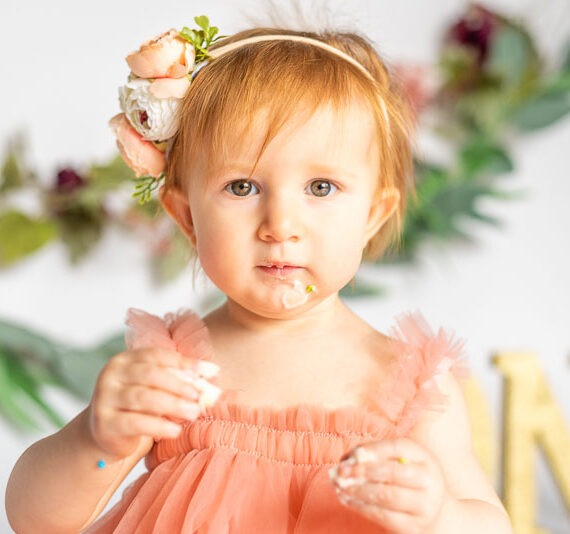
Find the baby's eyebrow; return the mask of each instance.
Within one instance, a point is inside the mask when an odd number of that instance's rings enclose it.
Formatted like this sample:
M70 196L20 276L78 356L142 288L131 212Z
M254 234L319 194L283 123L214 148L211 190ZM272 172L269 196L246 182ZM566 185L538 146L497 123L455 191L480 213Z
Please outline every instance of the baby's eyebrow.
M233 161L228 163L224 163L217 165L212 168L212 176L221 177L230 174L234 174L242 176L247 177L251 175L254 168L254 162L247 162Z

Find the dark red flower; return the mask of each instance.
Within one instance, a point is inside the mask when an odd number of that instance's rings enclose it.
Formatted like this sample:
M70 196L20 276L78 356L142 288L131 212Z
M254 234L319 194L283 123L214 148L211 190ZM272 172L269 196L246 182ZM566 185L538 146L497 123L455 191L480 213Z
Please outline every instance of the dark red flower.
M58 172L56 182L56 187L55 187L58 192L70 192L84 185L85 181L76 171L70 168L64 168Z
M477 4L471 4L468 8L464 16L451 27L448 34L448 41L468 47L474 50L477 56L477 60L479 64L483 63L487 57L491 39L499 23L499 19L496 14L482 6Z

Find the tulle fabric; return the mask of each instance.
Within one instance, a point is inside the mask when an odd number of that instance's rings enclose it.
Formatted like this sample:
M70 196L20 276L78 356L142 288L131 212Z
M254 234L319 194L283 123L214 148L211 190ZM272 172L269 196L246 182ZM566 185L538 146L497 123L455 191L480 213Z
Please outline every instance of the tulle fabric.
M434 335L419 314L399 317L390 334L396 350L390 374L367 409L349 406L333 410L311 405L299 405L283 409L241 406L223 398L195 422L187 424L178 439L158 441L145 460L149 470L126 490L121 501L86 532L93 533L149 533L246 534L250 533L293 534L357 532L363 534L380 532L379 527L340 503L328 478L328 469L338 462L342 455L361 443L407 435L426 409L438 409L446 400L437 388L437 376L457 366L463 345L441 330ZM164 320L140 311L130 311L127 322L132 329L127 337L129 347L158 346L172 349L195 358L210 358L212 353L205 326L195 315L189 312L166 316Z

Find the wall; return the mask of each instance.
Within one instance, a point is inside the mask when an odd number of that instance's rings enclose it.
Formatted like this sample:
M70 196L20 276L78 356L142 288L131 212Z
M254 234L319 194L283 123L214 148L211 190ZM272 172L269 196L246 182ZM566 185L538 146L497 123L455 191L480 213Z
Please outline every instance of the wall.
M476 227L477 245L425 250L421 264L413 268L365 269L365 274L390 289L386 299L353 301L352 306L376 327L386 331L395 315L406 310L420 309L434 325L444 324L466 338L473 369L493 405L497 423L500 416L500 383L498 374L490 365L490 355L497 350L522 349L539 353L551 384L566 414L570 414L569 368L570 336L568 303L570 295L569 212L570 186L568 148L570 137L570 119L547 130L527 137L515 147L516 172L504 180L507 188L524 190L524 198L507 203L486 205L488 212L501 215L502 228ZM0 147L4 145L9 135L22 128L28 136L32 162L47 180L57 164L77 165L107 158L115 149L105 121L118 111L116 88L123 83L127 72L122 57L143 40L167 28L192 23L192 17L205 12L226 34L240 28L243 10L258 10L265 2L251 0L238 2L215 0L193 6L181 1L103 0L93 3L68 1L7 0L0 6L0 64L6 68L1 85ZM144 253L120 234L107 235L88 261L75 270L69 268L62 249L54 245L14 268L0 272L0 316L27 324L55 337L80 344L92 343L119 329L127 306L136 306L159 313L198 303L201 295L193 290L188 276L165 288L154 288L144 267ZM434 2L371 0L349 0L343 7L362 21L362 27L377 43L388 59L430 62L435 57L440 31L465 5L463 1L441 0ZM494 1L493 6L523 16L537 30L542 50L548 54L560 49L563 35L570 35L570 9L564 0L542 2ZM548 476L541 476L541 518L553 533L567 532L570 525ZM23 437L1 424L0 431L4 461L0 467L0 482L4 488L12 465L25 446L39 436ZM80 407L69 399L57 397L57 402L71 415ZM10 532L2 509L0 516L0 532Z

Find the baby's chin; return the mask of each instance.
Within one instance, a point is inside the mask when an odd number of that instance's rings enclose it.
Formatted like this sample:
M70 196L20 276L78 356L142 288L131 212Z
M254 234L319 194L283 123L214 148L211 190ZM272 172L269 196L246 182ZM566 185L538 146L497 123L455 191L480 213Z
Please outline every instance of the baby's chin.
M271 319L285 319L295 317L312 308L319 302L317 285L304 282L299 279L287 280L275 285L268 291L266 290L259 294L249 294L250 298L244 299L236 299L234 302L251 313L263 317Z

